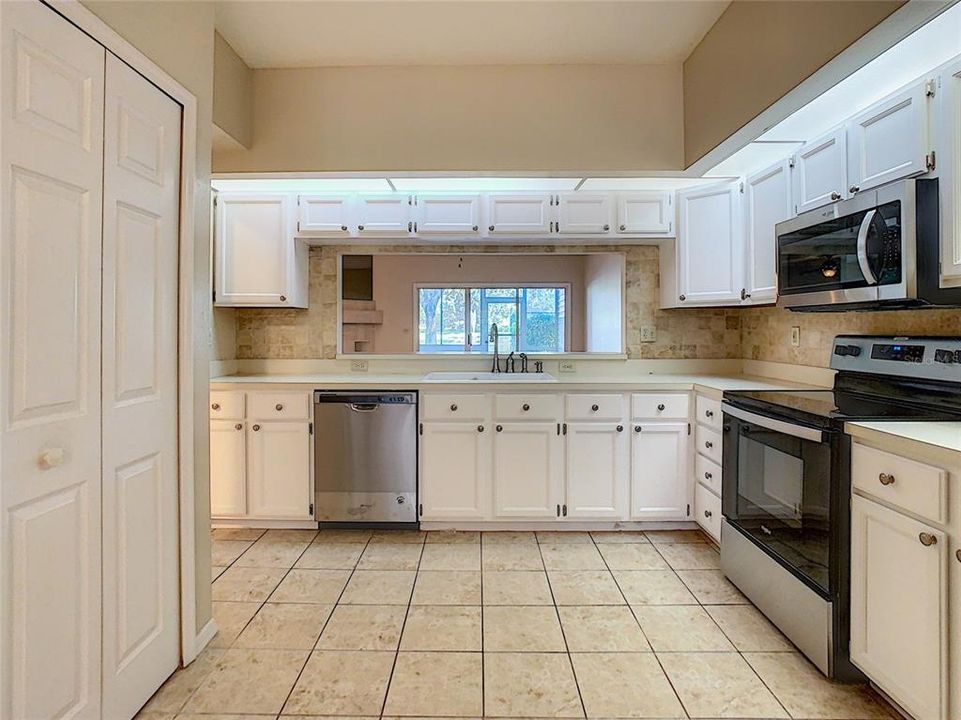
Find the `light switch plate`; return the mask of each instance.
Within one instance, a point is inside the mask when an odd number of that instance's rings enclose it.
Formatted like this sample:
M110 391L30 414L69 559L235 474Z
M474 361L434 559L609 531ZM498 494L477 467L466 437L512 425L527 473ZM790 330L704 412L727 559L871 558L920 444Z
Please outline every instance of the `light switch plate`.
M576 371L575 365L575 361L565 361L561 360L558 365L558 371L561 373L572 373Z
M791 326L791 345L794 347L799 347L800 343L800 326Z
M351 360L350 367L350 372L368 372L368 361L364 360Z
M656 326L652 325L642 325L640 329L640 342L646 343L656 342Z

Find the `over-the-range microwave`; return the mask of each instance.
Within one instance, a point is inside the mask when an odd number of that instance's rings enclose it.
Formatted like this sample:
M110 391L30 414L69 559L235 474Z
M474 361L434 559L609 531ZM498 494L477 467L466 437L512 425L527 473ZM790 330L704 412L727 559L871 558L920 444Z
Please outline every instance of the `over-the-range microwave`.
M851 199L805 213L776 225L778 305L800 311L830 311L888 309L933 306L961 306L961 288L941 288L939 281L939 193L936 178L901 181L861 193Z

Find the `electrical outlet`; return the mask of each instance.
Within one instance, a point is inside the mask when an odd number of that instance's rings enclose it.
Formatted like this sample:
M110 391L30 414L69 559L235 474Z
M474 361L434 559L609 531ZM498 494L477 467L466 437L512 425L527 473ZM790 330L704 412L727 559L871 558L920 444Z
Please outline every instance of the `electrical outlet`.
M351 360L350 367L350 372L368 372L368 361L364 360Z
M791 345L794 347L799 347L800 343L800 326L791 326Z
M575 365L575 361L565 361L561 360L558 365L558 371L562 373L572 373L576 371Z
M653 325L642 325L640 329L640 342L646 343L656 342L656 327Z

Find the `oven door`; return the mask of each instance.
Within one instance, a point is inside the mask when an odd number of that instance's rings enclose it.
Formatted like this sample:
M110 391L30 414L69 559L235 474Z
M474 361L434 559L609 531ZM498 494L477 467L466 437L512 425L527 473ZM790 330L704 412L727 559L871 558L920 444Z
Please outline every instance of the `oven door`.
M831 593L829 565L831 553L831 445L828 432L759 415L725 403L723 407L725 432L723 453L722 510L729 525L750 539L806 584L827 598Z

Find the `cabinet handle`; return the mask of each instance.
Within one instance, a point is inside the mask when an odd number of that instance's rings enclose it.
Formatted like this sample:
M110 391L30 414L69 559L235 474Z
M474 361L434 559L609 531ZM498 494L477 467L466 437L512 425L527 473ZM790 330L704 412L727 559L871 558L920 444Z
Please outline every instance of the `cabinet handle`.
M236 423L234 427L235 427L235 430L242 430L243 428L243 424L241 423Z
M679 295L679 301L684 301L686 300L686 296L683 294Z
M603 227L604 232L605 231L609 231L610 228L609 224L605 224Z
M713 448L713 442L711 441L705 441L705 447L709 449Z
M921 532L919 535L919 540L923 546L929 547L937 543L937 537L929 533L925 532Z
M455 412L457 411L458 407L456 404L452 403L450 406L450 411Z
M556 513L557 517L560 517L560 507L559 503L556 507Z
M281 296L279 298L281 302L285 302L287 299L285 295L279 295Z
M894 475L883 472L879 474L879 480L881 484L886 486L891 485L895 483L895 477Z
M478 225L473 225L472 228L473 231L476 232L478 231Z
M502 432L503 428L502 425L498 425L494 428L498 432Z
M212 403L211 407L214 411L218 411L222 408L220 404L215 402L216 403Z
M492 232L495 230L495 226L494 225L490 225L489 227L489 231Z
M956 551L956 554L955 554L958 561L961 562L961 549L960 549Z
M830 197L832 201L836 201L841 199L841 195L837 192L832 192Z
M662 403L657 405L657 409L659 412L663 412L666 408L665 404Z
M623 425L618 425L616 428L617 432L623 432L624 428Z
M525 412L530 410L530 405L526 403L522 405L522 410L525 411Z
M590 407L593 412L597 412L599 410L599 406L598 404L594 404Z
M707 518L711 518L713 513L711 512L713 511L705 510L704 512L704 516Z
M346 225L342 225L341 227L341 231L345 232L348 230L348 226Z
M858 185L853 185L849 187L849 192L853 194L857 193L860 189Z
M408 232L411 232L413 229L413 222L411 221L409 221L408 226Z
M257 431L259 431L261 427L259 424L255 424L252 426L252 430L256 432Z
M640 433L642 431L642 427L640 425L636 425L635 427L634 425L634 430L636 433Z
M563 505L562 506L562 515L563 517L567 517L568 512L567 509L567 505L565 504Z
M619 231L625 231L626 229L626 225L624 224L619 225Z
M275 405L275 410L279 412L283 410L284 408L283 404L279 403Z
M358 229L359 231L363 231L365 226L363 225L358 225Z
M713 476L711 472L706 472L705 471L704 476L706 480L710 480L714 477Z
M711 410L707 410L706 409L705 414L707 418L711 418L714 416L714 412Z
M484 432L484 426L482 425L478 425L477 427L477 431L481 433Z

